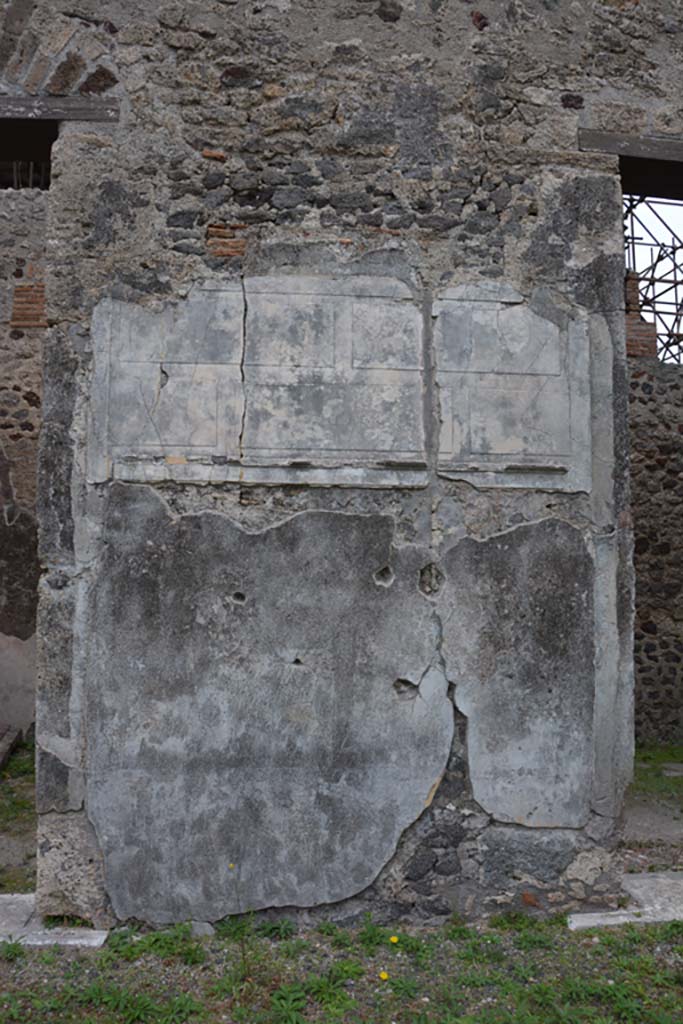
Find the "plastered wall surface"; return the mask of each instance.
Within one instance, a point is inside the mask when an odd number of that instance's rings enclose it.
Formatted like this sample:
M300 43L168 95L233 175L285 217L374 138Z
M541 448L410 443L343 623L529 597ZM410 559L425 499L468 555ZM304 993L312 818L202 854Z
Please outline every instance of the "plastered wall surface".
M681 103L667 71L680 59L681 39L670 3L487 4L480 12L456 0L147 4L9 3L1 89L14 95L63 94L118 100L117 122L62 122L47 213L48 313L40 481L39 741L39 904L50 913L162 922L266 908L349 919L363 912L422 920L520 905L545 911L616 900L611 855L632 753L632 593L628 494L621 208L617 158L579 150L578 127L677 135Z

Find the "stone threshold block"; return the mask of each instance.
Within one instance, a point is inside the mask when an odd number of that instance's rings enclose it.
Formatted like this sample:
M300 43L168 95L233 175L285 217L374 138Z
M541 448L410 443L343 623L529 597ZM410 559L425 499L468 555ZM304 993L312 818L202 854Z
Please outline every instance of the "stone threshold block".
M683 920L683 872L661 872L659 873L642 873L625 875L622 881L622 887L630 895L635 906L616 911L601 913L578 913L569 916L568 923L570 930L581 930L589 928L615 926L632 923L651 924Z
M46 928L42 919L35 911L35 894L9 894L0 896L0 941L18 941L27 946L54 946L92 948L96 949L103 946L108 936L108 931L76 927L72 928L64 927Z

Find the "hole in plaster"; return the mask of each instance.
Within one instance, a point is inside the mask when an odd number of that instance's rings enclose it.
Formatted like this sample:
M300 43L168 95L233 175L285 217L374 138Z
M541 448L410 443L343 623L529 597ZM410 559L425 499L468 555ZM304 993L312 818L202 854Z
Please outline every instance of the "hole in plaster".
M393 683L393 687L399 698L403 700L414 700L418 693L418 685L410 680L403 678L399 678Z
M232 600L236 603L241 604L245 603L246 599L245 594L239 591L235 591L232 595Z
M169 378L168 374L163 367L160 367L160 389L163 389L167 385Z
M301 659L297 657L295 659L294 657L292 664L295 665L303 665L303 663Z
M387 565L375 571L373 577L375 582L378 586L387 587L391 586L394 580L394 574L391 566Z
M429 596L436 594L441 588L445 579L444 575L437 565L433 563L429 563L421 569L419 587L422 593Z

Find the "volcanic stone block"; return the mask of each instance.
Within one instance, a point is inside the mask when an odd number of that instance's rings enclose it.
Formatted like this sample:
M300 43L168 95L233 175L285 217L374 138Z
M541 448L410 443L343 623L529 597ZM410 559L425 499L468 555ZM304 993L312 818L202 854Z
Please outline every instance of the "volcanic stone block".
M586 843L586 840L577 831L566 829L553 829L548 831L512 829L508 827L494 826L485 830L477 840L483 865L483 881L488 890L506 889L523 880L534 880L542 884L555 883Z

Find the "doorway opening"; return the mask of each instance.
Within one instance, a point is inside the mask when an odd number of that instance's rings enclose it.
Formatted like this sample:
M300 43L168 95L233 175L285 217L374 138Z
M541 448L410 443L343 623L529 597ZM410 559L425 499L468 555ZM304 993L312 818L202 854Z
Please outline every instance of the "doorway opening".
M42 415L42 368L44 331L47 326L45 303L45 249L52 146L58 135L58 120L38 118L0 118L0 210L4 234L0 248L0 360L3 370L0 382L0 893L22 893L34 889L36 832L33 750L33 732L36 665L36 614L40 571L36 514L38 447Z
M680 162L621 156L620 165L624 205L626 336L629 378L629 420L636 590L634 639L636 754L634 781L627 799L625 827L625 869L638 871L683 868L683 534L680 528L680 511L683 506L683 177Z
M59 122L55 120L41 119L2 119L2 145L0 149L0 189L36 189L45 190L49 188L51 172L51 149L58 136Z

